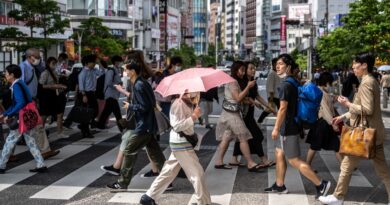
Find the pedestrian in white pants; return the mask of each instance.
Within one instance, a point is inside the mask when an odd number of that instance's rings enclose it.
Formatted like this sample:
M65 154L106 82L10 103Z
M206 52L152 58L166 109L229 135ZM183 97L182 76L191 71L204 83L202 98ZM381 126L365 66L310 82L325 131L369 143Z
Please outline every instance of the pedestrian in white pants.
M204 171L194 150L192 145L183 137L178 133L182 132L187 135L191 135L194 134L194 123L201 115L201 109L198 107L192 109L193 105L197 103L195 99L199 99L198 94L185 94L180 98L176 99L172 105L170 112L170 121L172 128L170 135L170 146L172 151L170 157L164 164L159 176L154 181L148 191L141 198L140 203L143 205L155 205L158 199L175 178L182 167L187 177L194 187L196 199L199 205L211 204L211 199L205 183Z

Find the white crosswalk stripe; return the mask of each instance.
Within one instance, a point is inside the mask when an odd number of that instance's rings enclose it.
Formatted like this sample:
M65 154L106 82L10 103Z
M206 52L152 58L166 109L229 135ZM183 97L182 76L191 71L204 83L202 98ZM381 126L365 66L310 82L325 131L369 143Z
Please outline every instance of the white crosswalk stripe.
M150 166L147 164L138 170L126 192L122 193L112 193L104 186L110 178L111 183L118 178L106 175L99 169L100 166L112 163L117 155L119 137L115 143L105 142L104 146L109 146L107 151L88 162L41 187L32 193L21 195L28 200L41 200L35 204L62 204L66 203L80 204L84 201L88 201L88 204L138 204L141 195L145 193L155 178L141 178L140 175L150 170ZM262 181L257 182L263 184L272 185L275 180L275 168L271 168L266 172L250 175L245 168L234 168L230 170L219 170L214 168L215 152L217 148L217 144L206 144L201 147L203 154L199 154L200 161L205 161L205 173L207 186L214 204L229 205L237 204L232 202L234 197L250 197L255 194L259 195L256 202L252 199L242 200L242 204L279 205L294 205L319 204L314 198L313 185L301 176L296 169L288 167L285 184L290 193L282 195L265 193L261 190L256 193L241 193L237 191L236 185L242 183L236 178L248 176L261 176ZM77 140L61 148L59 155L45 161L46 165L50 168L56 165L67 166L64 161L118 134L117 127L112 128L95 134L95 138ZM32 160L7 170L6 174L0 176L0 199L6 189L11 188L16 189L21 181L25 182L34 177L35 173L29 173L28 169L35 167L35 162ZM191 187L190 183L184 179L174 183L175 191L164 193L170 197L166 198L158 204L192 204L196 202L192 188L185 192L176 188L175 183L188 183L185 187ZM336 182L339 174L338 163L333 152L319 152L317 159L321 159L325 165L327 170L321 170L321 174L327 173ZM350 183L351 188L358 187L374 189L377 185L362 172L358 170L354 174ZM267 134L265 131L263 136L268 136L267 143L267 153L270 159L274 158L274 146L270 136L271 127L267 127ZM232 143L225 155L225 162L229 162L233 150ZM166 142L160 143L165 147L164 154L168 158L170 151ZM197 126L196 129L199 134L206 135L207 129ZM18 146L17 153L26 152L25 146ZM97 181L102 181L99 187L90 185ZM346 204L357 204L349 197ZM385 152L388 155L390 149L386 148ZM362 193L368 198L370 193ZM311 191L307 190L309 186L312 186ZM384 190L383 184L379 189ZM145 155L145 151L139 154ZM333 184L331 190L336 186Z

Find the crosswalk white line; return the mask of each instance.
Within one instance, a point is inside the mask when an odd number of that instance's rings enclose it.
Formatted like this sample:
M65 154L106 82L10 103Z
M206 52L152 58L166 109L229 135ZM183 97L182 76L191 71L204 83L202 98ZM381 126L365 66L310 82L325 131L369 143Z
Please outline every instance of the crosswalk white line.
M217 156L217 152L215 152L212 159L211 159L205 172L206 180L206 186L211 196L211 200L213 204L229 205L231 198L235 180L237 172L237 167L233 167L233 169L229 170L219 170L214 168L214 161ZM233 154L234 142L231 142L229 148L225 153L224 161L229 161ZM190 205L197 202L194 193L189 201L188 205Z
M107 202L116 203L139 203L139 200L141 197L148 189L151 185L155 178L156 177L145 178L141 178L141 174L148 172L151 168L150 163L146 166L135 175L134 175L128 188L129 192L125 192L117 193ZM170 155L171 151L169 147L167 147L163 152L164 156L168 159L169 155Z
M285 184L290 193L286 194L272 194L272 193L268 195L268 204L273 205L277 204L280 205L290 205L294 204L305 205L310 205L307 197L305 191L301 176L298 170L288 165L286 174L285 179ZM267 147L268 153L267 151L269 157L274 156L274 141L272 138L271 134L273 127L267 127L267 134L266 132L267 140ZM276 172L275 168L268 168L268 186L272 186L276 179Z
M333 178L337 182L340 172L340 164L337 159L336 160L335 153L332 151L322 151L321 150L320 155ZM362 173L358 170L357 170L353 172L351 180L349 186L354 187L373 187L373 186Z
M82 139L64 147L60 149L60 153L56 156L49 159L45 161L46 166L49 167L53 166L76 154L89 148L93 145L101 142L105 140L114 136L114 134L109 134L105 132L97 133L94 138L90 139ZM6 171L7 172L0 177L0 191L1 191L10 187L21 181L30 177L37 173L32 173L27 170L35 167L37 163L33 160L30 161L18 166Z
M143 168L137 175L134 175L128 188L128 190L132 192L131 193L125 192L120 193L116 193L109 201L109 202L116 203L139 203L139 200L142 195L148 190L155 178L142 178L139 176L143 173L145 173L150 170L150 164L149 164ZM196 126L195 131L199 136L204 136L208 131L208 129L197 127ZM169 147L164 150L164 156L168 159L171 152L170 148Z
M118 152L118 146L85 165L76 170L42 190L30 197L31 198L53 199L62 200L68 200L70 199L94 181L100 177L105 173L98 169L101 165L114 160Z

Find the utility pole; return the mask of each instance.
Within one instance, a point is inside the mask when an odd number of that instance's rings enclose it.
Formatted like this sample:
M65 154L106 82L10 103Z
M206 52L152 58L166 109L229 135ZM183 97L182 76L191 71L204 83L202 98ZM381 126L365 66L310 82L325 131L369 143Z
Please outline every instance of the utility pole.
M84 30L79 30L78 32L77 30L78 42L79 45L78 46L79 59L79 63L81 63L81 46L82 38Z
M216 35L215 50L215 55L216 57L215 56L216 62L216 66L218 66L218 36Z
M326 9L324 19L325 17L324 21L325 19L325 26L324 24L325 28L325 35L329 34L328 33L328 24L329 20L328 18L329 14L328 11L329 13L328 8L328 1L330 0L325 0L326 5Z

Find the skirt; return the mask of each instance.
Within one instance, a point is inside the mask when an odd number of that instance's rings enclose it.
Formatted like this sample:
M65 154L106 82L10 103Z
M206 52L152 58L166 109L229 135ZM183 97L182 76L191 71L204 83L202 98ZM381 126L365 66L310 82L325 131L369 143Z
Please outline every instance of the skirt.
M229 141L233 139L241 141L244 140L246 141L253 138L250 132L246 126L239 112L230 112L223 110L222 111L222 112L216 127L216 139L217 141L221 141L224 139L229 140Z
M309 131L306 142L310 144L310 147L312 150L319 151L322 149L327 150L332 150L338 153L340 145L340 141L337 134L333 129L331 125L328 124L325 120L321 118L316 123Z

